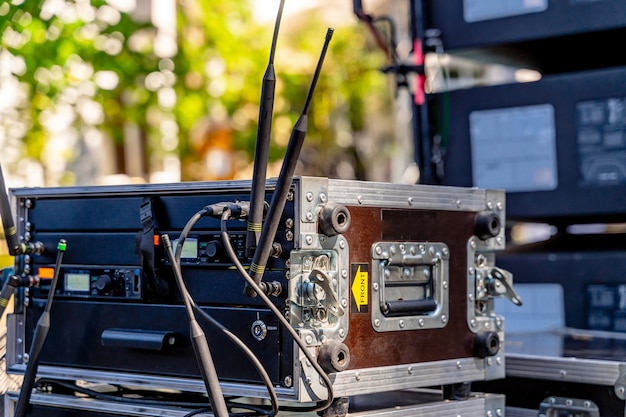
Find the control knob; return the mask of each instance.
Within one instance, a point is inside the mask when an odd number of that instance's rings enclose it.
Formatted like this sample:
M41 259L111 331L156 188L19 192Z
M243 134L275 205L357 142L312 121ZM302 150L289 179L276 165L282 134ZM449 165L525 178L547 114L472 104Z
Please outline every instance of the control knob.
M222 249L222 244L219 240L208 241L205 251L207 257L211 258L215 258L218 256Z
M109 291L112 287L113 282L111 276L110 276L106 274L105 274L98 276L95 286L99 293L101 293Z

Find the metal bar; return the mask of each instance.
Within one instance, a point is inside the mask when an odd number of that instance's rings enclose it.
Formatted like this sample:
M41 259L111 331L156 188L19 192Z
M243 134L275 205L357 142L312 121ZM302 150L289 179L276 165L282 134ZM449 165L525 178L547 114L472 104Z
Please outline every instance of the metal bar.
M511 354L507 354L506 359L507 363L506 370L507 377L519 377L546 380L569 382L591 384L609 386L614 387L620 376L620 366L621 362L613 361L596 360L573 358L560 358L529 355Z

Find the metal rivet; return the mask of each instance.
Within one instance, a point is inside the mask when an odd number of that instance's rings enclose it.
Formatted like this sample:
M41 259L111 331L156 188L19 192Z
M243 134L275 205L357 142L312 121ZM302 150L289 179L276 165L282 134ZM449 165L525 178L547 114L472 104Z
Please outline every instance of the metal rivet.
M306 196L307 201L312 202L313 200L313 194L312 192L308 192L307 191Z
M323 203L325 203L327 201L327 197L325 193L320 193L319 196L320 201Z
M308 234L305 238L305 242L309 245L311 245L313 242L313 237L309 235Z
M425 323L423 319L419 319L418 321L418 325L421 327L422 327L426 324Z
M348 276L348 274L347 269L346 271L345 269L341 271L341 274L342 278L347 278Z
M446 315L442 315L441 318L441 322L444 324L448 323L447 322L447 317Z
M404 328L405 327L405 323L404 320L400 320L399 322L399 326L400 328Z
M313 214L311 212L307 212L306 217L306 218L308 221L312 221L313 219Z
M379 284L377 283L373 283L373 289L374 291L378 291L379 289Z
M341 249L345 249L346 244L344 240L340 240L339 242L339 246Z
M361 380L361 376L359 372L356 372L355 374L355 378L358 382L359 381Z
M462 365L460 361L457 361L456 363L456 367L459 369L463 368L462 367Z
M413 199L414 198L410 197L408 199L408 204L411 205L413 204Z
M375 319L374 321L374 325L377 327L381 326L380 325L380 321L379 319Z
M313 339L311 335L307 335L305 338L305 340L307 344L311 344L313 341Z
M359 195L358 197L357 195L357 201L359 204L363 204L363 197Z

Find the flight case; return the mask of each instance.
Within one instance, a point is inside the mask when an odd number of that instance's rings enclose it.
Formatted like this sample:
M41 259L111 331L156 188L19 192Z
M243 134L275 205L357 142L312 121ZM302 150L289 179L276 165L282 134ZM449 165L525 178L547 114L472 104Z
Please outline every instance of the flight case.
M506 415L515 417L538 416L572 416L583 417L626 416L626 337L621 333L564 328L533 333L507 334L507 360L506 379L496 383L482 382L477 384L477 389L498 393L506 396Z
M263 277L279 289L272 300L330 376L335 398L409 388L463 383L504 377L504 320L493 312L493 297L505 296L515 301L511 275L494 266L495 252L504 248L505 197L502 191L469 188L390 184L305 177L295 179L274 240L274 252ZM14 373L24 373L35 325L44 308L59 238L68 242L51 311L51 327L40 360L39 375L50 379L81 380L198 392L205 390L189 339L189 322L159 237L164 233L177 240L191 216L205 206L248 200L250 181L120 186L12 189L19 235L26 241L43 243L44 254L16 257L17 274L37 274L42 280L38 287L18 290L14 314L9 317L8 370ZM198 305L240 338L264 364L281 401L310 402L327 398L327 389L299 348L261 300L244 295L244 283L223 247L219 219L203 217L185 239L180 263L187 288ZM219 330L204 326L224 395L267 398L267 392L251 363ZM243 263L247 265L245 221L229 221L228 232L232 246ZM276 182L267 182L268 201Z

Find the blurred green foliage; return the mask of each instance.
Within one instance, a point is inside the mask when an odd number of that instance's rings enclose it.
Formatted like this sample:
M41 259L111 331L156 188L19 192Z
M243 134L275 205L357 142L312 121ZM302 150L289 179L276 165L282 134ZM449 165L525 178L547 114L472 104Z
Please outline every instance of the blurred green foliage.
M9 110L0 108L0 141L12 135L24 143L24 157L36 161L49 171L51 163L44 153L58 129L48 123L54 116L68 135L79 141L95 129L106 134L118 151L117 164L119 173L124 173L123 156L124 128L129 122L140 129L147 171L162 170L163 156L172 151L163 147L163 120L175 120L175 151L183 161L197 157L190 141L194 129L201 120L215 121L226 120L231 128L234 151L248 162L253 159L261 81L268 62L273 27L254 23L248 0L211 1L181 0L177 2L177 54L170 58L159 57L153 48L157 28L116 9L103 0L72 0L46 1L0 0L0 55L0 88L11 80L17 80L26 93ZM363 130L372 113L389 113L391 106L385 77L375 70L383 64L383 56L371 47L363 28L358 25L354 25L336 30L316 93L310 115L303 174L331 175L337 155L346 154L355 166L355 177L365 176L354 137L355 133ZM297 28L286 28L281 32L275 64L278 78L273 143L269 159L281 159L292 126L301 111L326 31L326 24L311 15L299 21ZM58 183L69 185L76 182L76 176L67 168ZM117 82L107 86L98 81L99 75L113 75ZM76 151L63 156L68 160L81 156ZM176 101L162 99L168 94L174 92ZM183 174L183 179L199 179Z
M13 63L22 63L12 72L26 92L26 98L17 104L18 114L27 125L22 139L25 145L25 157L41 162L44 169L49 167L44 152L52 135L59 134L81 139L94 127L105 133L120 149L124 139L123 126L129 121L145 127L149 109L157 103L156 92L148 90L142 81L150 72L158 71L159 60L150 48L129 47L134 37L144 33L148 39L153 38L154 28L148 23L140 23L109 5L104 0L78 1L62 2L0 1L0 48L12 58ZM103 88L95 82L98 75L108 73L116 76L111 87ZM76 181L71 172L65 172L60 184L71 184ZM66 160L81 156L78 154L67 154Z

